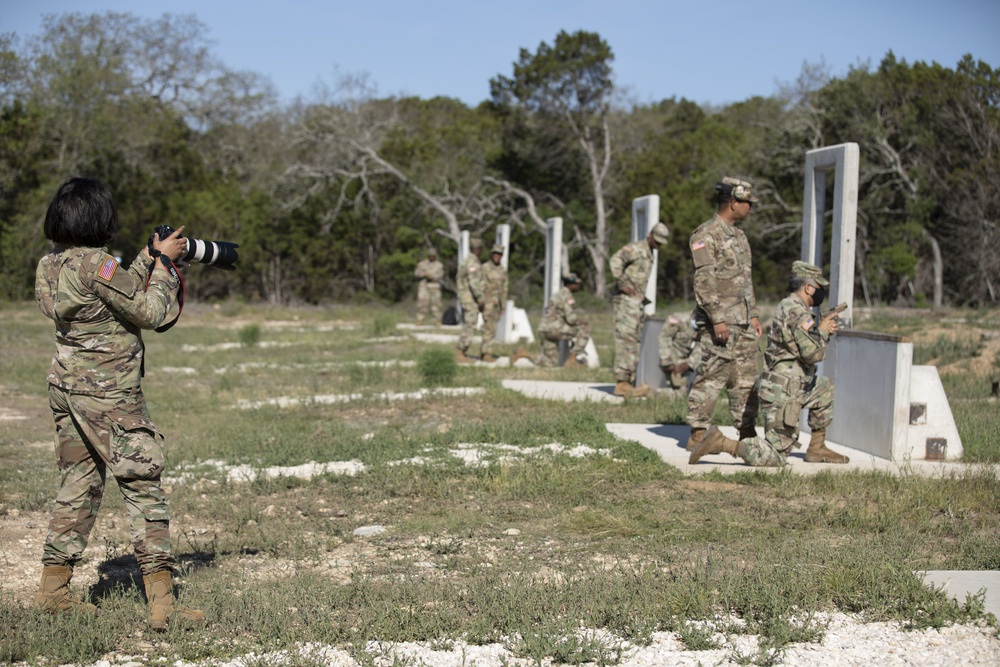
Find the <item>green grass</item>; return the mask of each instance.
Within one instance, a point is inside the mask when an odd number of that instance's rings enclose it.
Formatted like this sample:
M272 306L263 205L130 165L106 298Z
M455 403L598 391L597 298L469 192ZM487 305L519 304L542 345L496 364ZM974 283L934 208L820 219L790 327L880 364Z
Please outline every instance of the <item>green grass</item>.
M743 620L724 632L760 634L760 651L730 658L743 664L771 664L791 642L820 640L825 630L815 612L838 610L923 628L982 618L981 599L958 604L922 585L913 572L931 569L1000 569L1000 483L993 468L938 478L854 472L803 476L746 471L685 477L646 449L608 434L605 422L683 422L684 401L651 400L612 404L564 404L530 399L500 387L501 377L611 381L610 312L590 313L604 367L597 370L492 369L453 365L444 378L446 347L432 348L394 336L402 312L388 308L273 309L234 303L215 310L194 305L168 334L147 336L148 372L144 385L152 416L167 436L169 495L184 601L209 613L209 627L199 632L170 631L166 648L151 648L139 591L108 578L109 564L135 574L122 501L111 484L84 563L102 567L99 581L82 581L103 611L96 619L42 616L30 608L31 585L0 584L0 662L87 663L113 652L192 661L295 648L307 642L340 646L364 664L375 664L370 641L505 642L515 655L537 662L614 664L622 658L621 639L643 645L655 631L673 631L694 651L716 647L714 621L721 612ZM5 312L0 328L3 405L29 418L0 421L0 531L18 516L43 525L57 481L50 444L52 431L43 382L51 353L51 328L30 304ZM982 376L943 373L968 461L1000 462L1000 415ZM365 467L355 475L326 474L308 479L258 476L254 482L231 482L214 461L255 468L357 460ZM483 388L480 394L391 402L380 395L436 385ZM297 407L238 408L239 401L265 401L279 397L301 398ZM588 446L595 452L581 459L543 449L551 443ZM356 537L354 528L377 524L387 528L378 536ZM295 654L288 664L322 664L321 655ZM355 401L323 402L308 397L360 394ZM479 465L468 465L456 455L479 447ZM579 628L608 629L616 639L579 632ZM974 326L986 328L991 316L976 313ZM248 327L257 327L259 341L247 346ZM717 421L726 421L725 401L719 401Z

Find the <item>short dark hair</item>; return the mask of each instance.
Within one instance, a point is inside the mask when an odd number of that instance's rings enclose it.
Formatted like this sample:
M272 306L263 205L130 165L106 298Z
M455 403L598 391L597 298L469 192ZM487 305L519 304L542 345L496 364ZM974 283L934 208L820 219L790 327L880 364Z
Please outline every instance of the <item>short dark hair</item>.
M721 207L722 206L729 203L734 200L733 192L734 190L733 186L725 183L716 183L715 188L716 195L715 198L716 204Z
M44 233L47 239L57 244L68 246L103 247L115 238L119 230L119 222L116 207L109 189L99 180L87 178L71 178L62 184L49 205L44 224Z
M811 279L795 276L794 276L789 279L788 288L789 293L793 293L797 292L805 285L811 282Z

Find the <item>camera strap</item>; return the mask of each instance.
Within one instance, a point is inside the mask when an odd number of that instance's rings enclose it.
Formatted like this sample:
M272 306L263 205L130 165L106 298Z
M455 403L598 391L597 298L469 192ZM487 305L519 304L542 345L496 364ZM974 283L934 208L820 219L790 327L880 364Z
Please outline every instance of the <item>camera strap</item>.
M178 311L176 317L168 323L161 326L153 330L159 333L165 332L174 326L179 319L184 307L185 287L183 279L170 258L164 255L157 250L150 248L149 252L153 259L147 274L146 287L148 291L149 280L154 270L158 258L167 271L179 282L178 305Z

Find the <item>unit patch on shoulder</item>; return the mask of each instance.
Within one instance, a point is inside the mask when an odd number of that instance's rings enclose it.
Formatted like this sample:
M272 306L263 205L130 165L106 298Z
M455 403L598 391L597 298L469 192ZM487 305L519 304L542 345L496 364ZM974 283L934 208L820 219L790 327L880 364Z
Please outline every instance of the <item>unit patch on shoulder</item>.
M110 282L116 271L119 265L117 261L112 257L108 256L103 263L98 273L98 277L108 282Z

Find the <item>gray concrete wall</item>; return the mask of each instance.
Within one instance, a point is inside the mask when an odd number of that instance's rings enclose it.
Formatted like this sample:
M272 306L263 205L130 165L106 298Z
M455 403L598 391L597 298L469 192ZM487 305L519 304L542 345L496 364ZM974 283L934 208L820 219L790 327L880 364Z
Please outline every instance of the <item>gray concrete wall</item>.
M909 420L910 371L912 363L912 342L902 337L866 332L844 330L832 338L825 362L826 372L835 385L834 421L827 433L828 440L887 459L894 459L893 453L904 451Z

